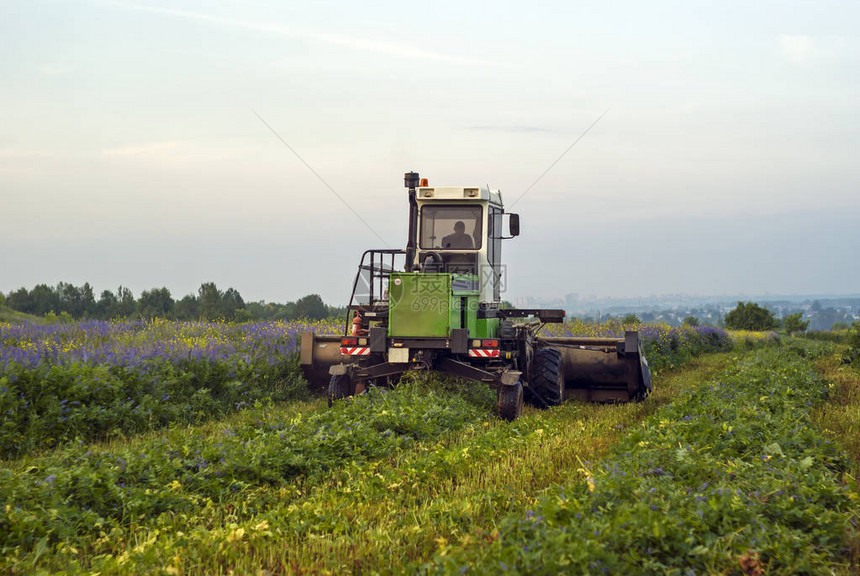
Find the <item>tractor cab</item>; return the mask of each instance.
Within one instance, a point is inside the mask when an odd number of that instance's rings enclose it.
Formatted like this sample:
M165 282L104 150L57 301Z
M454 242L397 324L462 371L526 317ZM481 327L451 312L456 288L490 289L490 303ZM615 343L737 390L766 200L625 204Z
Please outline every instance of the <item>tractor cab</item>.
M353 284L343 336L302 334L300 362L309 382L328 385L330 401L350 396L371 384L381 385L411 370L434 370L498 388L500 416L511 421L520 414L524 397L539 406L554 406L573 393L591 400L615 402L644 398L651 389L650 376L636 332L627 332L624 338L548 338L537 335L546 323L564 321L564 310L500 309L505 271L501 261L502 241L519 235L519 217L515 214L505 214L501 193L484 186L434 186L411 171L403 179L409 194L408 235L406 249L365 250Z
M458 283L472 285L479 293L480 302L497 304L500 300L504 280L501 259L502 239L514 237L503 232L504 214L501 192L479 187L430 187L424 180L424 185L416 189L417 232L411 271L422 273L444 273L454 275Z

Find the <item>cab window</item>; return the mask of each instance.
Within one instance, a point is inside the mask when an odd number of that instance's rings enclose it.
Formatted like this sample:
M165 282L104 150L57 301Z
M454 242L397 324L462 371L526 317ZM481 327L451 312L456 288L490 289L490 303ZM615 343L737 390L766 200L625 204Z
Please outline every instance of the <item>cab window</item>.
M427 250L475 250L481 248L482 238L482 208L478 206L424 206L421 211L421 221L420 248Z

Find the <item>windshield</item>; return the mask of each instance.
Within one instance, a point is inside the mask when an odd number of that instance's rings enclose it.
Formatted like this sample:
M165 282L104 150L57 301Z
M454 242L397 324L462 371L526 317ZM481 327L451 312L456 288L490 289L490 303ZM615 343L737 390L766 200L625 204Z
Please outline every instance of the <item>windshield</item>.
M480 249L482 240L482 208L478 206L424 206L421 211L420 249L463 250Z

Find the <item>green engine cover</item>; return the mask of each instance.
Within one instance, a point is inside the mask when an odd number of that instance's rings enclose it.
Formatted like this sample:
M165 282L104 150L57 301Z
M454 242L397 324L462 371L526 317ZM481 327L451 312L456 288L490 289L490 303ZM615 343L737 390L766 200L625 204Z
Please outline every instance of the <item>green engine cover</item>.
M389 280L389 337L449 337L452 300L452 275L446 274L391 273Z

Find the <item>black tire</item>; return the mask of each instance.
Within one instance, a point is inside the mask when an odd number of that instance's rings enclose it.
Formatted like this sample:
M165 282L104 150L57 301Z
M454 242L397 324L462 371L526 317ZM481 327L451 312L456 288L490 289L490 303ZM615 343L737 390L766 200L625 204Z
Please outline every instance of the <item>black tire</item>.
M522 383L518 380L516 384L512 386L508 385L500 385L498 393L498 412L500 417L507 421L511 421L515 420L521 415L523 406L523 388Z
M330 380L328 394L328 404L330 408L334 401L346 398L354 395L356 386L354 382L349 374L344 374L340 375L333 375Z
M565 388L563 365L560 350L553 348L542 348L536 351L533 359L532 376L530 383L528 396L530 403L539 408L547 408L559 405L563 402Z

